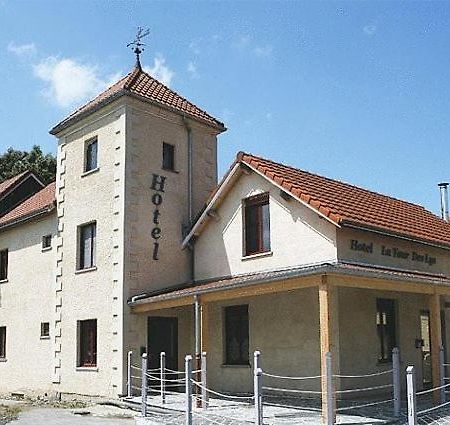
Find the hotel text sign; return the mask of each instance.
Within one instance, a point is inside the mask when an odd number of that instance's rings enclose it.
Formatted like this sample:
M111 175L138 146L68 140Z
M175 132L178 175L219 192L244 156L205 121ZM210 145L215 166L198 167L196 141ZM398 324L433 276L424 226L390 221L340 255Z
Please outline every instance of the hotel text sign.
M153 227L151 233L152 238L154 242L153 245L153 260L158 260L159 244L159 240L161 237L161 233L162 233L159 220L161 214L159 208L163 201L164 188L166 179L166 177L156 174L152 174L152 180L151 189L154 191L151 199L153 204L155 208L153 212Z
M424 263L430 266L436 264L436 257L432 257L427 253L419 253L415 251L407 252L409 251L404 251L396 247L390 247L383 245L381 245L379 253L383 256L396 258L404 260L410 260L416 262ZM373 242L367 243L352 239L350 242L350 249L356 251L364 252L370 254L374 254L374 246Z

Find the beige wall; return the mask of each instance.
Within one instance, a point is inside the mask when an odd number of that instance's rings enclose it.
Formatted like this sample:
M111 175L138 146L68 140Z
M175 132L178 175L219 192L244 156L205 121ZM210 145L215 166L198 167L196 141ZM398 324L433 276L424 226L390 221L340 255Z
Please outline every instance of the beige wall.
M356 230L345 228L340 228L337 233L338 243L338 254L339 260L349 260L372 264L398 268L429 273L442 273L450 277L450 250L432 247L428 245L411 242L398 238L384 236L369 232ZM351 249L352 240L356 240L361 244L372 245L372 253L361 251L356 251ZM413 253L424 256L425 254L436 259L436 263L431 265L423 261L413 261ZM402 258L394 257L394 248L408 254L407 258ZM384 251L391 250L391 256L386 255L382 255L382 247L385 247Z
M249 175L242 175L227 195L218 209L219 220L210 219L196 243L195 248L195 266L196 280L200 280L265 270L283 268L336 260L336 231L335 226L323 219L317 214L295 200L286 201L279 196L279 189L260 176L253 173ZM270 192L270 215L271 255L257 258L247 259L243 258L243 222L242 199L263 192Z
M53 314L54 306L54 299L53 295L55 275L56 241L56 214L53 213L37 221L11 228L0 233L0 250L9 249L8 268L8 280L0 285L0 326L6 326L6 361L0 360L0 394L21 391L28 393L48 393L51 389L51 368L53 353L53 346L50 338L41 339L41 322L50 322L50 337L54 338ZM52 234L52 249L42 251L42 236Z

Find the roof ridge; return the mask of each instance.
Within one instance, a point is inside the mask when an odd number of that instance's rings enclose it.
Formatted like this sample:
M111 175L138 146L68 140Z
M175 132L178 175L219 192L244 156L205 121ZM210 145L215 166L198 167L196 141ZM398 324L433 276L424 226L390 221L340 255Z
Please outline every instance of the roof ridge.
M420 208L433 215L433 216L437 216L435 214L428 210L422 205L388 195L369 189L337 179L335 179L316 173L279 162L257 155L241 151L238 154L246 155L252 157L291 169L298 172L298 171L314 176L319 177L328 181L334 182L350 187L370 193L382 197L391 199L395 201L401 202ZM238 160L243 160L239 158Z

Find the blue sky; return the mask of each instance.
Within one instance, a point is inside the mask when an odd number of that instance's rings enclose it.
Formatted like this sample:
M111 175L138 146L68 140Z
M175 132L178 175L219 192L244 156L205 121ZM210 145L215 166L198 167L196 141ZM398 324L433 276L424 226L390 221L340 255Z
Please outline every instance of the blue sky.
M75 108L133 66L134 57L125 44L132 40L138 25L149 27L151 32L142 61L145 66L174 89L226 123L228 131L219 138L219 171L223 173L240 149L420 204L436 212L440 210L437 182L450 179L450 2L357 1L347 2L329 1L235 1L139 1L20 1L0 0L0 152L11 146L25 150L38 143L47 151L55 152L56 141L47 131Z

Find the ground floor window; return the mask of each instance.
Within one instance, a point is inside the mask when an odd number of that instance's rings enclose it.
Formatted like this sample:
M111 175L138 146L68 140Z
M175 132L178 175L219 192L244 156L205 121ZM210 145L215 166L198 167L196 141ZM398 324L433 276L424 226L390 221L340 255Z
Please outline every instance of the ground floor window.
M396 323L395 300L389 299L377 299L377 312L376 321L379 344L379 349L378 360L381 362L388 362L392 361L392 350L396 345Z
M0 358L6 358L6 327L0 327Z
M97 319L92 320L86 320L78 322L78 331L79 335L78 342L78 367L93 367L97 366Z
M249 365L249 324L248 305L239 305L237 306L230 306L225 308L225 363L229 365Z

